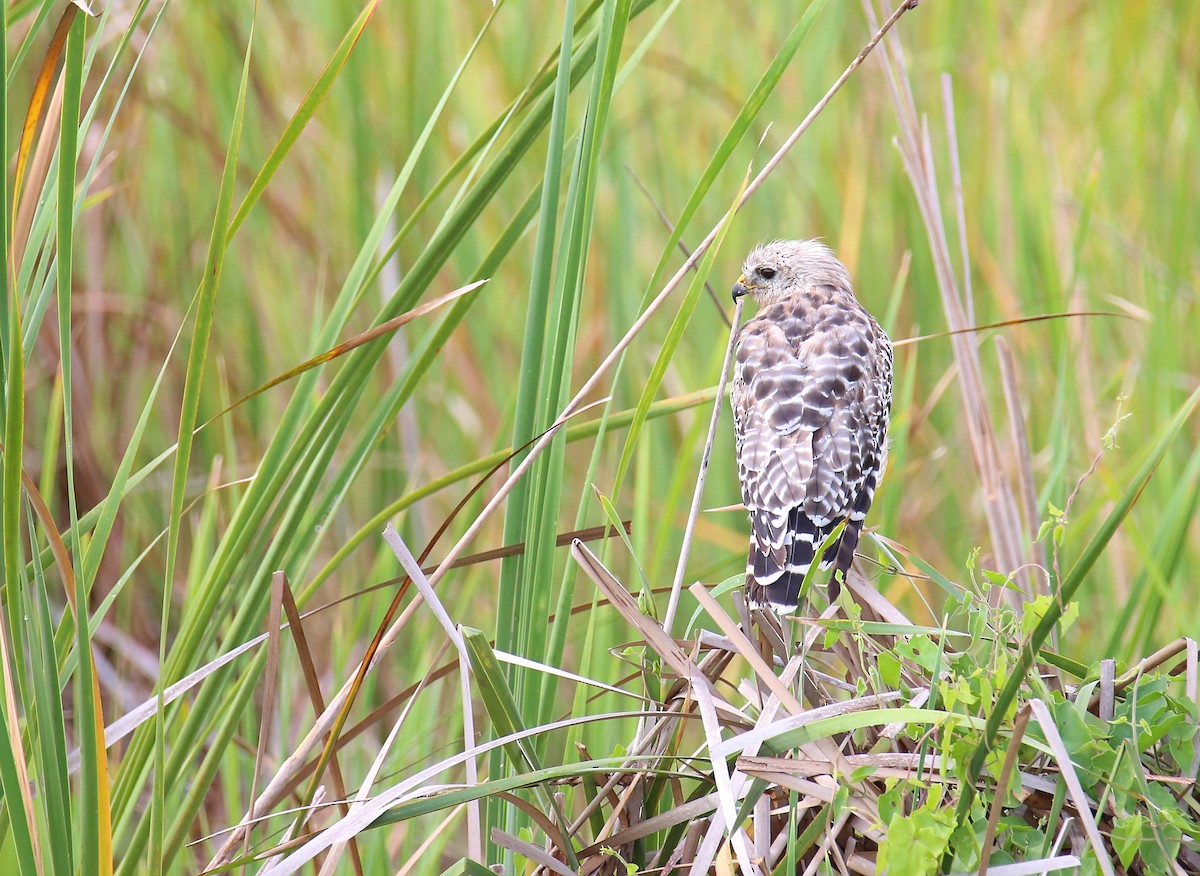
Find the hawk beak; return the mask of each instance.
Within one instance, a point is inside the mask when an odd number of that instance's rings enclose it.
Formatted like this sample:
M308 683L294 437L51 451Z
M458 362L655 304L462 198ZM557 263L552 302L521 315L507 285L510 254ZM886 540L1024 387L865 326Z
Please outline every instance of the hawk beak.
M732 291L732 297L734 301L741 297L750 293L752 287L746 285L746 275L742 274L734 285Z

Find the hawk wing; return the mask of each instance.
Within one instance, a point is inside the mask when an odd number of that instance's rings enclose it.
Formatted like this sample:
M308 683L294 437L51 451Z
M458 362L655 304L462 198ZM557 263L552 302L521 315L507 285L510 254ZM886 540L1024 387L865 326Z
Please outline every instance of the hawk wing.
M812 321L803 306L780 304L747 323L740 336L732 398L736 429L739 475L752 526L746 579L752 601L790 610L796 607L799 589L821 543L844 518L855 523L852 539L843 538L823 560L850 562L859 527L869 505L880 461L879 411L884 409L873 359L877 344L865 342L862 329L879 331L871 322L846 319ZM868 471L873 476L869 491L864 491Z

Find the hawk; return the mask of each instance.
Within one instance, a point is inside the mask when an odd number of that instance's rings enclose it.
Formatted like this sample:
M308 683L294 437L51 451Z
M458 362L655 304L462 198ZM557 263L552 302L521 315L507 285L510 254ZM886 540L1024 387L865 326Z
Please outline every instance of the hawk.
M879 325L855 298L846 268L828 247L810 239L763 244L749 253L733 292L734 299L750 294L760 310L738 333L731 399L735 424L737 460L743 498L752 523L746 583L750 604L785 612L797 610L802 582L824 540L842 520L847 522L838 540L821 557L821 569L833 568L828 597L836 599L858 542L863 523L886 464L893 361L891 343Z

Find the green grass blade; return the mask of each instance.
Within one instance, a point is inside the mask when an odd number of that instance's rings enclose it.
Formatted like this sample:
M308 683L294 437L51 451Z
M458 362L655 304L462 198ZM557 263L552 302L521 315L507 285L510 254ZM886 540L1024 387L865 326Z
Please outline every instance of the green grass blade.
M479 692L487 712L498 735L504 737L523 732L527 729L516 699L497 660L486 635L479 629L460 627L472 674L475 679L474 689ZM518 771L539 772L542 768L534 739L521 737L504 746L510 761ZM539 786L545 804L553 815L567 837L568 823L551 788ZM578 862L568 841L563 849L573 869L578 869Z
M618 492L620 484L633 457L634 448L645 421L646 414L665 377L667 369L683 338L705 284L715 262L736 213L736 204L740 201L748 177L739 189L731 207L726 214L719 232L713 243L700 262L664 340L646 381L624 444L614 481L614 495Z
M74 223L76 218L75 177L82 83L84 74L84 17L77 17L68 35L63 79L64 85L59 145L57 235L57 269L60 363L62 377L64 413L63 418L69 519L71 524L72 554L77 565L84 554L79 535L74 472L74 431L71 345L71 297ZM69 586L74 586L76 674L75 695L76 731L82 755L78 805L79 855L82 872L111 873L113 864L108 766L103 734L104 723L92 652L88 620L89 582L80 575L78 565ZM66 781L65 757L61 763L62 781ZM65 836L56 842L68 842Z
M552 269L563 164L568 99L570 92L574 18L574 0L567 0L563 9L563 26L550 120L550 127L529 290L529 296L517 387L515 420L511 446L524 447L538 432L538 401L543 379L543 353L552 286ZM502 561L498 599L496 646L503 650L525 655L525 639L519 619L529 600L522 597L522 570L527 560L515 558ZM527 526L532 508L531 485L536 477L536 472L514 486L506 504L503 541L510 543L528 538ZM523 689L519 672L512 675L518 697ZM510 464L515 470L525 456L519 453ZM493 758L494 768L500 764Z
M1163 510L1142 568L1132 584L1128 597L1118 613L1107 645L1102 653L1116 657L1131 653L1143 653L1153 648L1153 637L1162 606L1173 597L1167 588L1185 555L1188 531L1200 504L1200 447L1196 447ZM1127 639L1128 643L1122 650L1122 642Z
M647 295L659 286L667 266L675 256L678 244L715 181L750 126L758 117L767 100L784 75L828 0L813 0L792 30L740 110L706 166L683 209L675 221L675 227L663 248L662 255L649 284Z
M35 854L29 820L32 813L27 812L22 797L21 779L13 747L21 744L19 739L13 740L9 732L8 707L6 702L4 706L4 719L0 721L0 784L6 805L8 819L7 830L21 873L33 876L39 872L35 862Z
M549 782L581 775L603 774L621 766L625 762L625 758L611 757L555 766L486 782L472 787L452 790L432 798L405 803L391 810L374 822L371 827L379 827L404 821L474 800L485 799L495 794L533 787Z
M475 688L479 693L498 736L502 737L525 731L526 727L513 692L485 634L481 631L473 628L462 628L462 634L472 672L476 680ZM541 765L536 752L527 739L519 739L505 746L511 761L521 770L541 770Z
M225 245L229 244L308 124L337 79L371 19L379 7L380 0L368 0L314 83L293 114L278 141L273 148L259 171L229 224L226 234Z
M609 116L622 47L631 10L629 0L618 0L604 4L599 27L598 57L570 190L564 210L565 228L558 264L556 308L549 325L558 327L546 363L549 369L538 418L548 426L569 401L573 360L594 218L596 191L601 171L601 146ZM526 538L532 554L528 561L527 590L534 596L529 607L531 617L549 616L553 604L565 605L570 597L564 592L552 601L554 543L565 468L566 435L560 432L532 475L542 492L538 513ZM556 666L562 657L569 617L559 612L548 630L537 624L528 644L530 654L540 655L543 661ZM557 684L547 676L540 685L529 686L525 706L539 723L550 719ZM564 588L575 579L573 571L564 578Z
M170 606L180 539L188 469L199 408L207 355L228 239L227 231L238 162L249 80L254 34L254 20L252 16L239 90L227 146L225 164L218 196L203 277L199 288L195 320L187 364L172 484L171 512L168 531L160 637L159 662L166 668ZM161 870L164 861L163 838L166 793L165 716L161 696L170 678L164 670L157 687L160 699L160 708L155 724L155 778L151 810L150 862Z
M22 446L24 418L24 361L21 340L20 295L13 274L9 196L6 177L5 203L0 204L0 241L4 245L5 267L0 292L5 300L3 334L5 342L4 425L5 444L0 512L2 516L3 549L8 628L16 635L15 621L20 610L23 565L20 548ZM0 783L8 815L8 839L22 874L34 874L37 870L29 813L25 808L25 796L15 748L21 745L20 738L12 739L9 728L16 725L17 716L9 713L11 700L5 696L0 724ZM7 16L0 16L0 70L7 70ZM5 120L9 119L8 81L6 76L0 92L0 109ZM0 154L8 156L6 130L0 133ZM5 681L9 681L6 661Z
M66 755L66 735L47 585L43 568L35 548L32 552L34 559L33 585L30 589L30 616L27 622L34 712L34 720L40 770L36 781L44 790L43 861L49 873L66 875L74 872L73 860L76 853ZM36 531L32 513L28 519L29 532Z

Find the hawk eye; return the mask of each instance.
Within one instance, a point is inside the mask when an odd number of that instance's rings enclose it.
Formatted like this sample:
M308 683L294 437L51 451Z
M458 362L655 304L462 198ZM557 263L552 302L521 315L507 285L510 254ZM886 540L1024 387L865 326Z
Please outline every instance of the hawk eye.
M777 272L775 268L767 266L763 266L758 269L758 273L760 277L766 280L769 280L775 277Z

